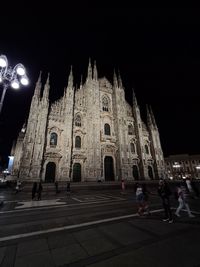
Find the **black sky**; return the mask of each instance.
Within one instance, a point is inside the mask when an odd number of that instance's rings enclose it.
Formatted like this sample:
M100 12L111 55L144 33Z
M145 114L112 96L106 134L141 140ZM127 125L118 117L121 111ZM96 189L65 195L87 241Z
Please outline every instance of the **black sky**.
M1 29L0 54L5 54L12 66L20 62L26 66L31 83L17 92L10 89L6 94L3 111L0 117L0 153L5 159L9 154L12 142L16 137L24 121L27 117L34 88L40 70L43 70L43 79L50 71L51 93L51 101L62 95L64 86L66 85L70 67L72 64L75 77L75 82L79 83L81 73L85 79L88 63L88 58L91 57L92 61L96 60L99 76L105 76L112 81L113 69L119 69L126 89L127 100L131 105L131 92L134 87L141 109L142 116L145 122L145 103L150 104L154 112L160 132L160 136L164 155L184 153L195 154L200 153L200 144L199 139L200 133L199 124L200 104L199 78L200 66L200 26L199 9L185 8L172 9L168 8L163 9L143 8L69 8L63 11L57 10L37 12L28 7L23 9L25 15L13 14L1 18L5 26Z

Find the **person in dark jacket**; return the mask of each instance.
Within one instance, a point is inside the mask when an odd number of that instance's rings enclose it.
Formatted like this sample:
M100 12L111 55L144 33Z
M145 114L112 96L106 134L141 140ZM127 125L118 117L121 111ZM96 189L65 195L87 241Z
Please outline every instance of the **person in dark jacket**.
M70 196L71 190L70 186L70 182L68 180L67 184L67 188L66 192L67 190L67 195Z
M170 202L170 198L171 192L169 187L166 181L164 180L160 180L159 183L158 190L158 194L162 200L162 204L164 209L165 217L164 216L163 221L168 221L170 223L174 222L173 221L171 207Z
M43 188L42 186L42 182L40 182L39 185L37 193L38 193L38 197L37 200L41 200L41 196Z
M35 182L33 183L32 192L32 200L34 200L36 192L37 192L37 182Z

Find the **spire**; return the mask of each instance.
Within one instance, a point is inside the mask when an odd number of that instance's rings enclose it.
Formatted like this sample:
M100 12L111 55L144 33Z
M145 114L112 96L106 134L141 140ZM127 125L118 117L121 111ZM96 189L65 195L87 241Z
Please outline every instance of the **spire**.
M118 75L119 87L122 88L123 88L122 80L121 77L119 69L118 71Z
M87 80L91 80L92 78L92 70L91 63L91 59L89 58L88 72L87 75Z
M68 79L68 86L67 87L73 88L73 74L72 67L71 65L70 72Z
M34 95L40 97L41 89L42 86L41 79L42 72L40 71L38 79L36 83L35 92L34 90Z
M47 78L44 88L43 97L43 99L48 99L49 97L49 90L50 86L49 77L49 72Z
M137 107L137 100L135 94L134 89L132 89L132 93L133 101L133 105L136 105Z
M157 128L156 120L155 119L151 106L149 107L150 109L150 113L152 121L152 122L155 128L156 127Z
M113 78L113 84L116 89L118 86L118 82L115 70L114 69Z
M24 123L21 130L21 133L25 133L26 131L26 123Z
M149 109L148 105L146 105L147 115L147 123L149 126L153 124L152 121L151 115Z
M81 74L80 86L80 90L83 86L83 76Z
M97 81L98 80L98 76L96 64L96 60L94 63L93 75L93 79Z

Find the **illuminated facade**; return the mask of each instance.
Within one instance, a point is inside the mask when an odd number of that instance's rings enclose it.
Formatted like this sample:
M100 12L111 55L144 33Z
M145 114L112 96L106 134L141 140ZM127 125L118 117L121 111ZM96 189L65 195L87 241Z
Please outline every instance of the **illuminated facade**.
M184 178L182 179L189 177L196 178L200 179L200 155L195 155L181 154L179 155L169 155L171 156L165 158L166 169L167 177L170 179L179 179Z
M151 108L147 110L147 125L142 120L140 114L140 110L135 96L133 91L133 98L132 105L128 104L125 98L125 92L120 75L114 74L112 85L106 78L98 78L96 64L92 67L89 61L87 77L84 84L81 83L79 88L75 90L73 82L72 70L69 75L67 87L64 90L64 95L57 101L50 105L49 100L49 94L50 86L48 77L43 89L40 76L37 82L31 104L29 116L27 124L22 130L19 135L15 148L13 148L14 162L12 173L14 176L18 173L20 178L26 180L37 180L41 179L48 182L69 180L74 181L96 181L100 179L107 181L111 181L118 180L123 178L128 180L155 179L164 175L164 163L163 154L160 142L159 133Z

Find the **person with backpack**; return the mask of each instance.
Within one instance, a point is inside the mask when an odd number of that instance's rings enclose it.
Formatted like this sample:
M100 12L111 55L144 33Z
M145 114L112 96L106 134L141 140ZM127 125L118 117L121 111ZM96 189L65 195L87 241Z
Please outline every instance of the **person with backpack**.
M170 199L171 192L169 187L166 181L165 180L161 180L159 181L158 190L158 194L162 200L162 205L164 209L165 217L164 216L163 221L168 221L169 223L173 223L172 212L171 210Z
M177 189L177 193L179 205L176 210L175 215L178 217L180 217L180 212L183 208L184 206L186 209L189 217L191 218L195 217L191 212L188 202L188 197L187 190L185 186L181 184L178 184Z
M138 207L138 212L139 216L143 215L144 211L144 198L143 189L141 184L137 183L135 188L136 200Z

